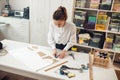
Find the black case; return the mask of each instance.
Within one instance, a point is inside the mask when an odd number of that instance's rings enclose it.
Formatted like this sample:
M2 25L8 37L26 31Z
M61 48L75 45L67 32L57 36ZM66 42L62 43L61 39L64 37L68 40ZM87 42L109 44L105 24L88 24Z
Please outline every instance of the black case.
M0 44L0 49L3 49L3 45L1 41Z

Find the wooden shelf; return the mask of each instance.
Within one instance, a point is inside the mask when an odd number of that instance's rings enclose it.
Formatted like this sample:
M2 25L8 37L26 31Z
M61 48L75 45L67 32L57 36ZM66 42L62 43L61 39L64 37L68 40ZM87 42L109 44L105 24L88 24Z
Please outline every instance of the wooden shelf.
M86 29L83 27L77 27L80 25L76 23L80 23L78 22L75 23L77 24L76 28L79 29L91 31L96 32L105 33L104 39L105 38L107 38L108 34L112 33L110 34L120 35L120 32L111 31L109 29L109 24L111 24L111 20L118 20L119 22L120 18L119 21L117 18L113 19L112 16L114 12L115 14L115 12L120 14L120 11L114 11L113 8L114 4L114 0L113 1L111 5L111 9L109 10L98 9L88 8L89 7L85 8L79 7L74 6L74 12L79 11L77 12L81 11L82 12L83 11L84 12L85 10L87 15L86 16L82 15L85 17L86 17L86 21L90 20L89 17L90 16L95 16L96 17L96 21L94 22L95 24L95 29ZM107 15L107 18L104 19L108 21L105 23L107 27L106 28L105 30L96 30L97 19L99 14L101 14L100 11L102 11L106 13L101 13L104 15L102 16ZM120 51L116 51L112 49L106 49L104 48L102 49L90 46L77 44L76 45L87 48L100 50L103 51L111 52L116 53L120 53ZM101 22L103 21L100 22L98 23L105 24ZM106 44L103 44L103 48L104 46ZM80 15L76 14L74 15L78 15L78 16ZM93 20L95 20L94 17ZM100 2L99 5L101 4ZM120 31L120 29L118 30L119 31ZM88 1L87 3L89 3ZM82 24L84 24L83 22ZM92 21L92 18L91 19Z
M120 13L119 11L108 10L96 9L91 8L87 8L75 7L75 9L87 10L96 11L100 11L109 12L113 12Z
M107 31L108 33L119 34L120 34L120 32L119 32Z
M109 52L120 53L119 51L117 51L110 49L103 49L90 46L86 45L82 45L78 43L74 45L87 48L96 49L102 51Z
M119 51L116 51L112 49L103 49L106 51L117 53L120 53Z
M86 45L82 45L78 43L75 45L88 48L100 50L102 51L106 51L106 50L94 47Z
M75 9L87 10L97 11L98 9L86 8L75 7Z
M86 29L87 30L94 31L103 32L116 34L120 34L120 32L115 32L107 30L100 30L90 29ZM83 28L79 27L75 27L79 29L85 29Z

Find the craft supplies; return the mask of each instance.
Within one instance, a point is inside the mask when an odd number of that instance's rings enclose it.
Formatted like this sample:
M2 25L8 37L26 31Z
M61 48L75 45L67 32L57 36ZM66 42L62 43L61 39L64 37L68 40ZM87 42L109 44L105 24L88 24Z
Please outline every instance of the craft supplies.
M107 52L105 52L97 50L93 50L94 57L92 58L94 58L93 65L101 67L108 68L109 66L109 53Z
M74 54L72 53L68 54L73 58L74 61L75 59Z

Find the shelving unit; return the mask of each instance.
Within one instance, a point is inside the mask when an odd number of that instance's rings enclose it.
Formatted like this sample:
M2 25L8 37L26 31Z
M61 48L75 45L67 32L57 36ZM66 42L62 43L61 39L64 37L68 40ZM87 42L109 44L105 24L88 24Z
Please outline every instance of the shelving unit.
M73 17L73 21L75 24L77 28L77 43L76 45L81 47L90 48L91 50L94 49L98 50L112 53L112 59L113 65L117 66L115 69L120 70L120 64L119 67L118 65L120 62L120 58L118 58L118 62L117 65L116 65L115 61L116 59L116 55L120 53L120 0L75 0L74 4L75 2ZM87 37L82 38L81 35L82 34L89 34L89 35L91 38L90 39Z

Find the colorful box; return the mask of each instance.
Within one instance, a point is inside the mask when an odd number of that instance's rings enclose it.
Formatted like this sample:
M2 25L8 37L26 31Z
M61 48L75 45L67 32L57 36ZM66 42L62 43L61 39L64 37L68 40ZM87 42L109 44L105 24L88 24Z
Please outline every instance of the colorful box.
M109 17L105 14L101 15L98 15L98 20L107 20L108 18Z
M116 3L118 4L114 4L113 9L113 11L120 11L120 3Z
M96 16L89 16L88 18L88 22L96 22Z
M96 25L96 30L106 30L106 26L105 25L97 24Z
M113 50L118 51L119 53L120 49L120 44L114 44L113 46Z
M76 2L76 7L86 8L85 7L86 1L85 0L81 0Z
M107 25L107 20L97 20L97 24Z
M87 33L83 34L79 34L79 44L86 45L88 45L90 39L90 35Z
M90 8L97 9L98 9L99 5L98 3L90 3Z

